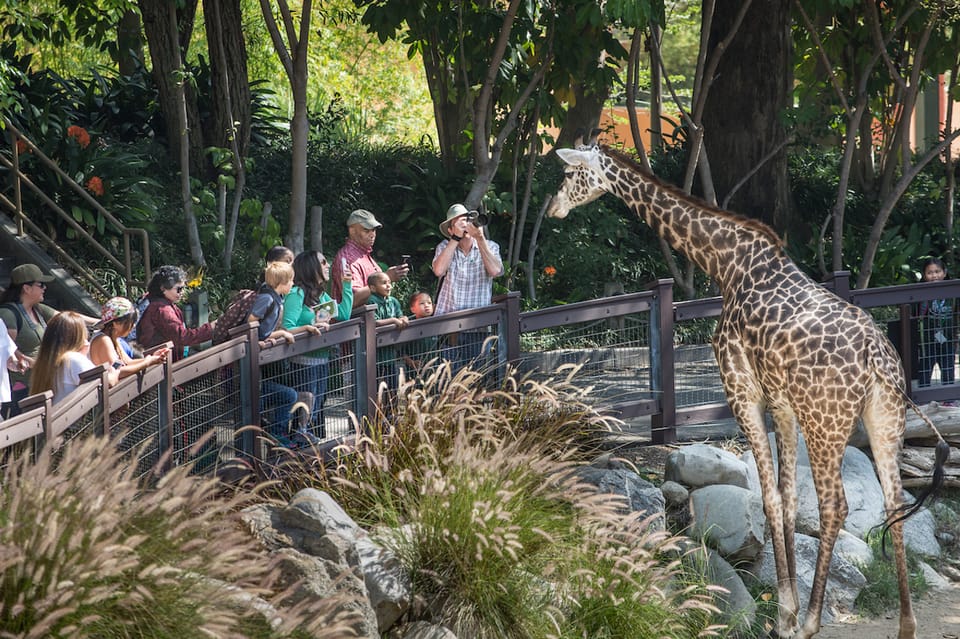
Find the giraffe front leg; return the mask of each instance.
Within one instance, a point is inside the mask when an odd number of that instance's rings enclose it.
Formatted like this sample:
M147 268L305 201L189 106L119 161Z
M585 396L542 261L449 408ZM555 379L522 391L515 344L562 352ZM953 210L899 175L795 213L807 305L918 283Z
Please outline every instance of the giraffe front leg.
M731 407L738 422L753 451L757 466L761 486L764 511L770 531L778 584L778 609L777 636L783 639L793 637L798 625L799 602L795 574L792 539L787 544L784 510L785 505L792 503L795 511L796 501L788 498L786 502L776 479L772 453L766 433L763 406L759 402L746 404L730 401ZM789 521L794 521L795 515L791 514Z
M816 446L811 446L808 439L808 453L819 503L820 531L820 541L813 582L806 614L803 625L796 635L796 639L811 639L820 629L823 603L833 551L840 529L847 516L848 508L841 476L842 458L845 446L845 439L838 438L834 441L818 441ZM850 431L841 429L838 431L844 433Z

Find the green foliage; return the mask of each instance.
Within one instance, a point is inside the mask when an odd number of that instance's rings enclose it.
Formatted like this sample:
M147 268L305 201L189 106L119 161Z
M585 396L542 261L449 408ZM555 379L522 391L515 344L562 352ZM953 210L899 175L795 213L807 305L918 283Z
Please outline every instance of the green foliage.
M866 539L873 553L873 560L869 565L860 567L867 584L857 597L856 604L859 610L867 616L878 616L897 606L899 601L899 594L895 564L885 557L882 548L880 532L870 533ZM918 556L907 548L907 559L910 591L914 597L919 596L928 591L929 587L920 568Z
M872 286L892 285L916 281L913 275L919 261L930 255L944 256L950 243L943 233L942 164L935 162L928 165L912 183L891 215L878 248L873 267ZM837 191L839 170L839 150L800 146L788 156L793 195L800 218L807 221L808 229L806 236L810 238L805 246L791 244L790 251L798 262L814 269L818 245L829 265L833 233L830 217ZM867 194L850 190L847 195L843 243L845 266L856 277L879 204ZM825 232L821 243L821 229L825 226Z

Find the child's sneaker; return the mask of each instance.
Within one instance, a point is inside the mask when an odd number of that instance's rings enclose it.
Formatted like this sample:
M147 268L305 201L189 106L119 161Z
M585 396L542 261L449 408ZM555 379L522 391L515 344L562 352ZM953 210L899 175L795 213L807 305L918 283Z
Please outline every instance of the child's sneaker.
M294 432L292 436L293 441L302 446L306 447L318 445L321 440L305 429L301 429Z

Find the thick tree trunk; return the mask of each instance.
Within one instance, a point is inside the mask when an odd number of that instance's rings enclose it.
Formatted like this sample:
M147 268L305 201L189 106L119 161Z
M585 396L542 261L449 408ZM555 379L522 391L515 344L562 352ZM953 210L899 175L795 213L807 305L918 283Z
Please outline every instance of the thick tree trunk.
M719 202L777 146L783 144L787 135L781 123L782 112L790 103L792 76L792 55L790 31L790 3L786 0L772 0L751 3L744 22L721 59L708 95L703 120L706 149L715 157L724 161L712 163L713 181ZM731 199L729 208L772 225L780 233L800 230L791 226L791 203L787 169L786 149L783 149L756 171ZM711 50L727 35L741 6L740 0L717 0L709 41Z
M173 162L180 157L181 134L178 123L178 112L181 107L177 99L178 85L176 60L185 60L197 8L197 0L187 0L185 8L177 10L177 33L171 35L168 16L169 0L137 0L150 53L153 78L158 90L158 98L165 125L169 156ZM188 82L185 88L187 129L198 133L187 137L190 144L189 152L191 167L202 167L204 162L202 130L195 91ZM178 42L179 52L175 48L173 42Z
M239 0L204 0L204 12L206 20L206 31L211 64L212 102L215 106L227 104L226 95L230 96L233 113L229 114L219 108L212 110L211 121L204 126L205 145L230 148L229 136L233 123L237 123L237 142L241 156L246 156L249 143L251 114L246 50L242 28L242 18ZM212 16L219 16L219 24L214 24ZM220 51L224 51L225 59L221 59Z
M573 146L578 136L589 137L592 130L598 126L602 113L602 109L609 95L609 89L605 88L599 91L594 91L579 82L575 82L572 88L574 92L575 100L567 111L563 126L557 137L555 148L565 148Z
M116 63L121 77L131 76L144 63L144 52L140 16L135 10L131 9L124 13L117 27L117 40L118 46Z

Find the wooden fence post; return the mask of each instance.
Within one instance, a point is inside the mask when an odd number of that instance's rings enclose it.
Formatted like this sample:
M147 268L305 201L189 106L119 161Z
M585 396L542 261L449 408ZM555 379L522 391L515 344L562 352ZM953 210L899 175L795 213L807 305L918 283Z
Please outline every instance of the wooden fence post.
M659 280L654 286L655 302L651 307L650 334L651 388L654 392L660 410L651 417L651 441L655 444L665 444L677 442L675 382L673 336L674 331L673 302L673 279Z

